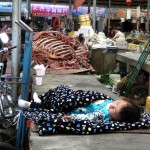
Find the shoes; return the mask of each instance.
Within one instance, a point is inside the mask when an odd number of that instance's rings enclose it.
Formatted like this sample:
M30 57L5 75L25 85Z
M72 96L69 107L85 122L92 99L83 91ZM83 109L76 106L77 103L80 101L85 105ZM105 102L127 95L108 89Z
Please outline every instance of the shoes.
M21 99L19 100L18 101L18 105L20 108L27 109L29 108L31 103L27 101Z
M36 92L33 93L33 98L34 102L39 103L41 103L41 101L38 96Z
M26 109L30 108L31 102L26 101L21 99L19 99L18 102L18 106L23 109ZM41 101L38 96L36 92L34 92L33 95L33 101L37 103L41 103Z

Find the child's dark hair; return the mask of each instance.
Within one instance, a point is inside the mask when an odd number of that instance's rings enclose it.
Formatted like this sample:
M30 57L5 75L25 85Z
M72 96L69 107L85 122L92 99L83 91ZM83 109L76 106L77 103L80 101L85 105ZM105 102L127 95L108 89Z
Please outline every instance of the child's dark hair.
M123 107L120 113L121 119L120 117L119 121L130 122L135 122L139 120L141 115L141 110L139 105L135 102L133 101L135 100L124 100L128 103L127 106Z

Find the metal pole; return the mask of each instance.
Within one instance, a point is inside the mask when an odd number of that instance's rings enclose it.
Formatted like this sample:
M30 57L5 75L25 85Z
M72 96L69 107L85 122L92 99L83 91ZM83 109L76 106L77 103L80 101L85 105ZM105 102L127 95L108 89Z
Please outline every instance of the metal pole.
M26 4L27 14L27 19L30 19L31 17L31 0L27 0Z
M20 32L20 27L19 29L15 22L15 20L19 20L19 19L21 12L20 13L21 9L20 2L19 0L15 1L17 0L12 0L12 46L17 46L17 48L16 48L13 50L12 50L11 71L12 77L18 77L19 63L20 58L19 60L20 47L18 46L20 46L19 42L20 40L19 36ZM12 84L12 90L15 95L17 95L17 84ZM12 82L15 82L13 83L17 82L17 79L12 79Z
M111 11L110 13L111 4L111 0L109 0L109 4L108 13L108 33L110 33L110 17Z
M72 5L71 0L69 0L69 14L72 15Z
M21 99L27 100L28 99L28 95L29 91L27 89L29 88L30 78L31 59L32 53L32 42L33 30L22 21L20 19L19 21L15 21L15 23L21 27L22 29L26 30L25 41L25 49L24 54L23 71L22 83L21 90ZM20 116L18 122L17 132L16 145L16 149L18 150L22 150L23 148L23 147L25 140L26 127L25 124L25 116L24 118L23 113L21 109L20 112Z
M91 0L88 0L88 14L90 14L90 10Z
M96 26L96 0L93 0L93 29L95 32Z
M150 19L149 18L150 12L149 14L150 8L150 0L147 0L147 20L146 27L146 31L149 32L149 25Z

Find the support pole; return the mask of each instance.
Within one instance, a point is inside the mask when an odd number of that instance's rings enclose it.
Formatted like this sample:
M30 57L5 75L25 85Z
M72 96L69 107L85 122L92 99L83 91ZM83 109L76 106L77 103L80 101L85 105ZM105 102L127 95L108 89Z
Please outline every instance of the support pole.
M91 0L88 0L88 14L90 14L90 12Z
M27 0L26 3L27 15L27 19L30 19L31 17L31 0Z
M69 0L69 14L72 15L72 5L71 0Z
M30 77L31 60L32 52L32 44L33 30L27 25L22 21L21 20L19 21L14 22L26 31L25 38L25 49L24 54L23 71L22 83L21 90L21 99L26 100L28 99L29 92L30 91L26 89L29 89ZM18 121L17 131L16 144L16 150L22 150L24 146L25 142L26 129L25 118L23 115L23 111L21 109L20 111L20 115Z
M110 19L111 11L110 13L111 5L111 0L109 0L109 4L108 13L108 32L110 35Z
M28 98L29 91L26 89L29 89L30 77L31 60L32 52L32 39L33 33L27 32L26 30L26 38L25 43L26 41L25 48L24 58L23 69L23 74L21 90L21 99L25 100L29 99ZM22 150L24 146L25 142L26 138L25 140L26 130L26 124L25 117L23 115L23 110L20 110L20 114L18 124L17 131L16 146L16 150Z
M96 28L96 0L93 0L93 29L95 32Z
M147 0L147 18L146 27L146 31L149 32L149 21L150 21L149 17L150 13L149 14L150 8L150 0Z
M15 24L15 20L19 20L21 15L20 16L21 12L21 7L20 2L22 1L18 0L12 0L12 7L13 5L12 10L12 46L17 46L17 48L13 49L11 53L12 53L11 68L11 74L13 78L12 77L12 82L16 83L17 81L16 77L18 77L19 71L20 54L20 28ZM17 84L12 84L12 90L15 95L17 95Z

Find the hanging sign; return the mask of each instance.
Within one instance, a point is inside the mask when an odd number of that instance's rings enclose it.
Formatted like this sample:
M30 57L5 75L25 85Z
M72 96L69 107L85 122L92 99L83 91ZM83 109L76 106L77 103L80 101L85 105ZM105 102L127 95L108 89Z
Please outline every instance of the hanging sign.
M32 4L32 15L35 16L54 16L61 15L65 15L69 14L69 6L56 5L52 5L38 4Z
M76 16L84 14L88 14L88 7L85 7L82 6L78 7L79 8L73 10L72 13L73 16ZM104 17L106 14L108 9L106 8L100 7L96 7L96 16ZM93 7L90 7L90 14L93 14Z
M0 12L2 12L11 13L12 11L12 2L0 2ZM26 4L24 2L21 4L21 9L23 13L23 11L26 7Z
M69 6L59 5L53 5L37 4L33 4L31 5L32 7L32 16L52 16L65 15L69 15ZM72 12L72 16L77 16L83 14L88 14L88 7L83 7L81 6L76 9L73 9ZM98 16L103 17L106 13L107 12L107 8L104 8L96 7L96 16ZM93 7L91 7L90 10L90 14L93 14Z

